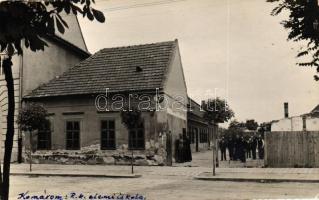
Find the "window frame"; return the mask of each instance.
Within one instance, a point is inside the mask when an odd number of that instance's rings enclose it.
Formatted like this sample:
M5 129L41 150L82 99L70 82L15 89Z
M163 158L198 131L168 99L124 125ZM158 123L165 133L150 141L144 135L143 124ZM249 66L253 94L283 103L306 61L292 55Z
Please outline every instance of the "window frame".
M65 137L66 145L65 143L66 150L80 150L81 148L81 128L82 130L81 124L82 124L80 119L66 119L65 122L65 133L66 139ZM76 148L74 148L74 141L72 142L73 146L71 147L68 146L68 127L67 127L69 122L73 122L72 123L76 122L80 125L77 126L79 127L78 134L78 147ZM72 133L72 140L74 140L74 133ZM73 129L72 131L74 131Z
M38 130L37 135L37 150L51 150L52 148L52 127L51 123L52 124L50 120L49 121L49 126L44 129L46 130L40 129ZM38 138L44 134L47 134L46 139L42 140L39 139L41 138ZM44 146L46 147L42 147L43 146L42 145L38 145L42 142L44 142L44 140L46 144ZM41 148L39 148L40 146L41 146Z
M117 120L109 118L111 119L101 119L100 122L100 149L103 150L116 150L116 121ZM106 122L107 123L107 127L108 128L104 129L106 132L107 137L105 138L110 138L110 134L109 131L113 131L114 133L114 143L112 147L107 146L103 146L103 129L102 125L103 127L103 122ZM109 128L109 122L111 122L112 120L114 124L114 128L112 129ZM106 140L107 142L107 139Z
M145 126L143 121L141 124L141 125L130 130L128 130L128 149L131 150L145 150ZM135 145L137 146L132 146L131 137L131 133L134 132L135 136ZM142 131L142 135L143 133L142 139L138 137L138 136L140 132L138 131ZM141 141L142 141L143 145L141 146L139 146L138 142Z

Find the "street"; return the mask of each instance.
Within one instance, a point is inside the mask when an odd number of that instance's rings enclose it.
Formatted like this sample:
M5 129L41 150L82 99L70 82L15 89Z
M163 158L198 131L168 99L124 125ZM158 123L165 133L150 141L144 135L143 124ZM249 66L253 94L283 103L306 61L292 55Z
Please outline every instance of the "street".
M11 182L10 199L18 199L20 193L29 191L29 194L35 194L39 195L44 193L57 195L58 194L63 196L73 192L78 194L82 193L86 195L98 193L99 194L111 194L115 193L134 194L139 194L151 200L160 200L165 199L172 200L187 199L185 200L198 199L261 199L270 198L274 199L281 198L289 199L298 198L315 198L319 193L319 183L262 183L240 182L220 182L195 180L187 176L173 176L151 175L146 175L141 178L129 179L88 178L62 177L33 177L13 176Z
M90 195L112 195L116 193L135 195L138 194L149 200L159 200L166 199L170 200L217 199L292 199L301 198L314 199L319 193L319 183L302 183L294 182L268 183L246 182L218 181L207 181L193 179L200 173L212 171L211 165L212 161L211 157L212 151L193 153L193 161L189 163L179 164L175 163L173 167L161 166L135 166L133 171L137 174L141 174L142 178L113 178L73 177L53 176L49 177L43 176L11 176L11 184L10 199L14 200L19 198L19 194L28 192L29 196L36 195L59 195L65 198L66 194L71 199L69 194L74 192L78 197L81 193L88 199ZM216 168L217 177L227 174L234 177L238 176L257 177L264 173L269 176L281 177L294 175L302 178L317 177L319 173L319 169L275 168ZM63 172L67 174L71 172L75 173L88 174L92 173L101 174L111 173L120 174L130 174L131 166L97 165L42 165L33 165L33 172L43 172L47 171L54 174L59 172ZM28 172L28 164L17 164L13 166L13 171L20 172Z

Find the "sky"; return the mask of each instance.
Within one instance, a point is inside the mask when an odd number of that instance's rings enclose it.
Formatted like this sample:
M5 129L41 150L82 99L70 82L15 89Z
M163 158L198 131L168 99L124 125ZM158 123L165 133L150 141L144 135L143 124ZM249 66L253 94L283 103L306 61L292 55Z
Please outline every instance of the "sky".
M267 0L96 0L95 8L103 11L106 17L106 22L102 24L79 18L83 34L89 51L93 53L103 48L158 42L178 39L182 62L189 96L198 102L209 97L220 96L227 99L229 105L234 110L236 119L242 121L249 119L254 119L261 123L283 118L284 114L283 102L289 102L289 115L294 116L310 112L319 102L319 83L312 80L316 70L312 68L297 67L297 50L303 45L287 41L287 31L280 25L280 21L286 18L286 14L274 17L269 14L276 4L264 2Z

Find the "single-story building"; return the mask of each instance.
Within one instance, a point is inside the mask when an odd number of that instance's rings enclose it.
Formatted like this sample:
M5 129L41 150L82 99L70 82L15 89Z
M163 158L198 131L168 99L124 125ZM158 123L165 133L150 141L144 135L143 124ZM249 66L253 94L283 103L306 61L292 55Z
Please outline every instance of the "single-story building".
M271 122L271 130L272 132L277 131L319 131L319 106L318 104L315 108L308 113L297 116L288 117L288 116L284 118L279 120L275 120Z
M177 40L165 42L103 49L73 67L61 75L34 90L23 98L25 104L32 102L40 103L45 107L49 114L50 125L36 134L34 139L37 151L33 153L33 159L37 162L48 163L52 162L56 163L127 164L131 161L131 150L134 150L134 163L140 165L171 165L174 160L174 141L187 130L187 107L188 97L179 48ZM143 123L133 130L128 131L126 127L122 124L120 111L128 105L137 106L142 110ZM28 140L27 134L24 139Z
M200 104L199 104L191 98L189 96L188 107L187 120L188 130L187 128L188 136L190 139L192 151L195 152L206 150L208 150L212 144L214 135L217 136L218 125L210 124L204 119L204 113L202 109Z

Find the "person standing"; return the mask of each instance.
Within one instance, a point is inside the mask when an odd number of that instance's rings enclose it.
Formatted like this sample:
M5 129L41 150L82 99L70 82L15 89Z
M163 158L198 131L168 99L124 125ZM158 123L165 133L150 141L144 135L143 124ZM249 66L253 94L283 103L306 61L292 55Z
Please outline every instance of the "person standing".
M246 152L246 158L251 158L252 141L250 136L246 136L245 140Z
M257 144L258 146L258 151L259 159L264 159L264 142L262 138L261 137L260 135L258 138Z
M183 139L182 134L179 134L179 138L175 140L175 160L177 163L181 163L184 162L183 155L184 149L183 145L184 147L184 143Z
M221 152L221 161L226 160L224 161L228 160L226 158L226 145L227 147L226 141L224 137L224 136L220 139L219 143L219 147Z
M184 146L183 144L184 148L184 161L187 162L191 162L192 160L191 146L189 137L188 137L185 132L183 135Z
M246 148L247 144L244 137L242 135L239 140L239 158L241 162L245 163L246 161L246 155L245 151L246 153Z
M241 155L241 150L242 148L240 136L237 134L234 141L234 160L236 161L240 159Z
M257 144L257 139L255 135L253 136L252 137L252 142L251 146L252 156L253 160L256 160L256 156Z
M229 159L232 160L234 159L234 140L231 136L228 138L227 145L229 155Z

